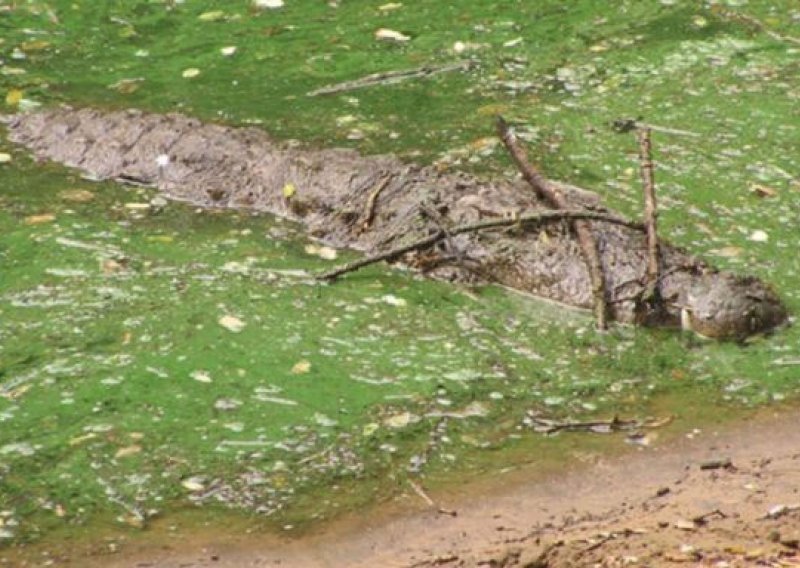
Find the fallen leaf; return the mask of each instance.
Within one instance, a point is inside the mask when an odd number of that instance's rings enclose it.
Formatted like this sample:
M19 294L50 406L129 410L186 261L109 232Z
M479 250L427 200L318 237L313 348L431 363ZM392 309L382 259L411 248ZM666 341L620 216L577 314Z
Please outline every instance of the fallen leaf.
M7 163L11 161L12 159L11 155L7 153L1 152L0 153L0 163Z
M70 439L69 443L72 447L83 443L97 437L97 434L93 432L89 432L89 433L79 436Z
M284 6L283 0L253 0L253 5L258 8L275 9L280 8Z
M406 306L408 302L404 299L390 294L382 297L382 301L390 305L399 307Z
M137 78L130 78L122 79L112 84L108 85L108 88L116 91L122 94L131 94L138 90L144 80L141 76Z
M414 422L418 421L419 417L406 411L389 416L383 420L383 424L389 428L398 429L403 428Z
M206 383L211 383L212 379L208 371L202 370L196 370L189 374L191 378L199 382Z
M143 448L139 445L135 444L126 447L120 448L115 454L115 458L123 458L131 456L140 453Z
M238 400L226 398L216 400L214 404L214 409L218 410L227 411L235 410L239 408L242 404L242 402Z
M27 225L36 225L48 223L53 222L57 217L53 214L45 213L47 214L32 215L24 218L24 223Z
M246 324L240 319L234 316L230 315L225 315L219 318L218 323L223 327L227 329L232 332L237 333L241 332L244 328Z
M220 10L211 11L205 12L199 15L198 18L201 21L210 22L219 21L225 17L224 11Z
M6 96L5 101L8 106L17 106L23 97L23 91L13 88L8 91Z
M192 476L182 481L181 484L184 488L190 491L194 492L203 490L205 488L204 479L202 476Z
M192 78L196 77L200 75L200 70L197 68L186 68L182 73L182 77L185 78Z
M392 41L402 43L410 41L411 37L397 31L385 28L380 28L375 32L374 36L376 40L383 41Z
M719 249L715 249L709 250L709 254L725 258L734 258L740 256L743 251L742 247L728 246Z
M762 230L754 230L751 234L747 239L753 242L768 242L769 238L768 234Z
M293 365L291 372L293 374L305 374L309 372L311 368L311 363L306 360L301 360Z
M778 196L778 191L768 186L760 184L751 184L750 191L760 197L774 197Z
M283 195L285 199L289 199L293 197L296 193L296 186L291 182L285 184L282 190Z
M77 203L85 203L93 200L95 196L93 192L87 190L77 189L70 190L60 191L59 196L62 200Z
M220 51L223 56L231 56L235 54L237 50L237 46L228 46L221 48Z

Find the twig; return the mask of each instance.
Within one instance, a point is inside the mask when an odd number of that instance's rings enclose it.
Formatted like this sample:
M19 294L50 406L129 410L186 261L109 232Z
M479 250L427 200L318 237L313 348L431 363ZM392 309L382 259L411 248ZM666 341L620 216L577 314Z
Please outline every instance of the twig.
M696 516L692 518L692 522L696 524L701 526L707 524L709 519L716 517L720 519L726 519L727 515L719 509L716 509L707 513Z
M655 193L654 174L654 168L652 158L652 148L649 128L639 128L638 133L640 156L640 165L644 196L644 217L648 254L648 260L646 274L646 291L644 299L653 306L658 300L659 264L659 246L657 232L657 205Z
M498 115L497 122L497 131L499 136L524 178L533 188L537 194L552 207L558 209L569 209L569 203L561 191L546 180L532 165L528 160L525 152L503 118ZM594 308L597 328L603 330L607 329L607 311L605 278L597 244L588 222L584 220L574 220L573 225L576 232L583 256L588 268L591 282L594 301Z
M533 422L540 425L539 431L546 434L553 433L564 430L575 431L586 430L591 431L601 427L607 428L612 431L635 428L640 426L640 421L634 419L630 420L621 420L618 416L614 416L611 420L599 421L569 421L559 422L541 418L532 418Z
M500 218L462 225L452 228L449 232L451 236L495 228L504 227L520 224L524 226L565 219L590 219L625 226L638 230L643 230L643 225L612 214L586 210L574 210L568 209L541 211L521 216L515 219ZM369 265L386 260L393 260L411 251L418 250L431 246L447 236L444 230L439 229L431 235L408 244L346 264L316 276L317 280L332 280L346 273L352 272Z
M407 479L409 484L417 495L430 507L436 509L438 513L447 515L455 517L457 515L456 511L445 509L437 506L435 502L429 497L422 487L411 479Z
M674 135L692 137L699 137L702 135L695 132L667 127L643 122L637 119L627 118L620 118L612 121L612 126L615 131L619 133L627 133L639 129L646 128L656 132Z
M421 67L404 70L383 72L371 74L358 79L325 86L307 93L308 97L333 94L379 85L395 84L407 80L417 78L424 78L443 73L470 69L474 62L469 61L463 61L457 63L437 66L426 65Z
M800 45L800 38L795 37L782 34L769 28L762 22L753 16L721 8L718 8L720 14L725 18L732 20L736 20L750 24L773 39L784 42Z
M385 174L376 187L369 195L365 208L364 218L359 231L364 232L370 228L374 219L376 202L378 197L382 191L386 188L393 177L391 174Z

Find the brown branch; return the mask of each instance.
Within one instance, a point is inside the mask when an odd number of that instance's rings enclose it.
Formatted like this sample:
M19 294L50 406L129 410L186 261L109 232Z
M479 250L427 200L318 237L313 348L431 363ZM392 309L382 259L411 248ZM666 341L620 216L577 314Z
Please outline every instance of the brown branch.
M382 178L374 190L369 194L365 209L364 219L362 222L360 229L361 232L368 230L372 225L374 218L377 199L382 191L387 187L393 176L389 174L385 174Z
M644 299L651 304L659 299L657 297L659 277L659 246L657 232L657 205L655 193L654 170L650 132L649 128L639 128L638 133L640 156L640 166L644 196L644 217L648 255L645 286L647 291Z
M497 131L500 138L523 177L532 187L540 198L544 200L550 207L557 209L569 209L569 204L563 193L557 188L549 183L532 165L528 160L525 152L503 118L498 115L497 122ZM592 288L595 316L598 329L604 330L608 328L605 278L597 244L589 223L584 220L574 220L573 224L584 259L588 267Z
M519 224L523 226L527 226L565 219L587 219L606 222L623 226L638 230L643 230L643 225L612 214L586 210L547 210L520 216L516 219L498 218L457 226L449 230L450 236L495 228L506 227ZM386 260L393 260L409 252L430 247L446 237L446 231L439 229L429 236L396 248L369 256L333 269L317 276L317 280L333 280L346 273L352 272L369 265Z

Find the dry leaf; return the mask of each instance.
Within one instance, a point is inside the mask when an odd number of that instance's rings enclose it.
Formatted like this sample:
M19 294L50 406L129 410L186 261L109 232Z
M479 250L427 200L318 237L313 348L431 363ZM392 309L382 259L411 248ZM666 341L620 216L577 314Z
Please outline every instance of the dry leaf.
M8 106L17 106L23 97L23 91L13 88L8 91L6 96L5 101Z
M778 191L771 187L765 185L759 184L751 184L750 191L760 197L778 197Z
M375 39L382 41L392 41L402 43L410 41L411 37L397 31L385 28L381 28L376 31L374 35Z
M309 372L311 368L311 363L306 360L302 360L293 365L291 372L293 374L305 374Z
M196 77L200 75L200 70L197 68L186 68L182 73L182 77L185 78L192 78Z
M10 154L2 152L0 152L0 163L6 163L10 162L12 158Z
M59 196L62 200L77 203L85 203L94 200L94 193L88 190L76 189L60 191Z
M134 444L126 447L120 448L115 454L115 458L122 458L131 456L140 453L142 449L142 447L138 445Z
M198 19L202 21L209 22L219 21L225 17L225 13L221 10L216 10L212 11L205 12L199 15Z
M241 332L244 328L246 324L240 319L234 316L230 315L226 315L219 318L218 323L223 327L227 329L232 332L237 333Z
M35 225L48 223L53 222L56 218L55 214L45 213L47 214L32 215L24 218L24 223L27 225Z
M211 377L208 371L202 370L196 370L191 373L190 376L193 379L199 382L206 383L211 383L212 381Z
M293 197L296 193L296 186L290 182L285 184L282 190L283 195L285 199L289 199Z

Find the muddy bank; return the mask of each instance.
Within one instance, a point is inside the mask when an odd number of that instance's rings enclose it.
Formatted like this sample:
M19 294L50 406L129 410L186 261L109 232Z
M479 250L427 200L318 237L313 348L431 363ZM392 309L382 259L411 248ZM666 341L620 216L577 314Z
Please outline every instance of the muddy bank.
M66 556L54 565L104 567L227 568L279 566L295 568L484 568L488 567L564 568L584 566L800 566L800 506L797 493L800 482L800 433L796 408L762 411L759 417L747 417L735 427L721 431L709 426L701 431L681 426L678 438L614 458L599 454L580 454L590 467L571 467L543 479L523 473L529 481L519 484L503 476L493 481L495 492L466 485L460 495L434 496L440 506L457 512L456 516L440 514L433 507L412 514L352 519L314 535L293 539L262 535L233 534L217 528L202 534L176 532L157 546L147 541L125 545L120 552L89 557ZM424 508L424 503L409 489L407 500Z
M265 211L303 223L311 236L336 247L346 247L372 254L412 242L447 227L513 215L520 216L547 209L523 181L492 180L405 163L392 156L363 157L350 150L306 150L277 143L261 130L207 124L178 114L156 115L133 110L113 112L63 107L8 118L9 139L30 149L38 158L49 159L76 168L97 179L111 179L155 186L170 198L206 207L238 207ZM721 273L678 248L665 244L661 246L658 294L664 301L654 310L644 303L647 256L645 237L641 231L605 221L590 222L604 272L606 297L611 317L621 322L673 326L683 323L706 336L740 338L778 325L786 319L785 308L772 290L760 280ZM566 220L457 235L403 256L400 262L438 279L474 283L497 283L570 305L591 308L593 301L591 279L573 231ZM573 207L606 212L595 194L555 181Z

